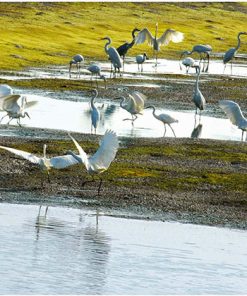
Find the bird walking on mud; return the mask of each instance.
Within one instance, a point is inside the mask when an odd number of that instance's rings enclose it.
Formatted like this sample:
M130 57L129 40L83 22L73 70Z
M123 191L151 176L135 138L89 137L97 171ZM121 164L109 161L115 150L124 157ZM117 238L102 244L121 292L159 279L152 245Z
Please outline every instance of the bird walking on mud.
M229 100L220 100L219 103L219 105L226 114L227 116L230 120L232 124L236 126L240 129L242 130L242 135L241 140L243 141L244 132L246 132L247 133L247 119L244 117L240 107L236 102ZM246 141L247 139L247 135L246 136Z
M167 114L162 113L162 114L157 115L155 112L156 110L154 106L152 105L145 107L145 109L149 109L147 108L153 109L153 115L157 120L161 121L164 125L164 132L163 136L165 136L166 132L166 125L168 125L172 131L174 136L175 137L176 137L175 133L171 125L173 123L175 123L179 121L177 120L171 116Z
M47 173L48 181L50 184L50 180L49 171L54 168L55 169L62 169L68 167L72 165L78 164L77 160L72 156L71 155L55 156L57 157L47 158L46 156L46 152L47 146L48 145L44 144L43 149L43 157L39 157L29 152L4 146L0 146L0 148L8 151L27 160L32 163L37 165L41 168L40 169Z
M137 44L141 44L145 42L147 39L148 44L152 46L153 48L154 53L156 61L156 67L157 65L157 59L158 51L160 50L160 46L164 45L168 45L170 41L177 43L183 41L184 35L180 32L173 29L168 29L162 34L160 38L157 37L158 31L158 23L156 23L155 36L152 35L150 31L146 28L145 28L138 33L135 39L135 43Z
M98 92L95 88L93 91L93 96L90 103L91 105L91 134L94 127L94 131L96 135L96 130L98 126L100 119L100 113L96 106L95 107L94 101L97 97L98 96Z
M77 70L77 74L79 78L80 77L81 65L84 61L84 57L82 55L78 54L76 55L75 55L69 63L69 77L71 77L71 71L72 65L75 65Z
M196 121L197 110L199 109L199 122L200 124L201 115L201 111L205 109L206 103L206 101L199 88L199 83L200 71L200 67L198 66L196 66L197 70L197 76L195 84L194 92L193 97L193 101L196 107L195 116L195 123Z
M27 102L27 100L25 96L17 95L9 95L0 98L0 111L4 111L8 113L0 119L0 124L7 115L10 119L7 124L9 124L13 119L17 119L17 123L21 128L20 120L21 118L25 118L26 116L30 118L29 114L26 111L26 109L31 107L37 104L39 102L35 101L31 101ZM21 97L21 104L18 103L18 101Z
M196 73L197 72L196 63L194 59L190 57L188 57L182 60L182 66L183 64L186 68L186 72L188 75L189 70L191 67L196 69ZM182 67L180 63L180 70L182 70Z
M119 54L117 50L113 47L109 47L111 43L112 42L110 37L106 37L101 39L102 40L107 40L107 43L105 45L105 51L107 55L108 55L111 62L111 70L113 66L114 72L114 77L116 77L117 70L121 77L121 73L120 69L122 68L122 62Z
M94 64L96 63L92 64L86 69L91 73L91 81L93 84L92 78L93 80L93 75L95 75L96 79L96 83L98 89L98 84L97 77L99 77L99 79L103 79L104 80L105 88L106 90L106 78L105 76L101 74L101 66L98 64Z
M241 41L240 36L243 35L247 35L247 32L239 32L237 37L238 41L237 46L229 49L224 55L223 59L223 63L225 64L224 70L225 72L226 64L231 61L231 75L232 73L232 62L235 55L240 47Z
M209 67L210 55L211 50L212 52L212 47L209 45L204 45L200 44L194 46L191 51L183 51L181 55L180 60L180 62L182 58L187 55L190 55L195 52L199 54L200 58L199 64L200 66L202 61L203 63L202 72L208 72Z
M124 70L125 58L128 51L134 46L135 42L135 37L136 39L135 33L140 31L139 29L135 28L134 30L133 28L132 35L132 41L129 43L127 42L118 47L117 50L121 58L122 57L123 59L123 72Z
M131 114L132 118L131 119L127 118L123 120L132 120L132 126L134 122L137 118L137 114L143 114L141 113L144 109L145 99L146 101L146 96L143 94L137 91L135 91L131 94L130 95L129 93L127 98L123 96L114 99L116 100L120 99L120 107L122 108Z
M115 158L117 151L119 147L118 141L116 133L111 130L107 130L100 144L100 146L96 153L92 156L88 156L76 140L70 135L69 135L76 147L79 152L79 155L77 155L71 151L66 152L75 158L75 160L81 164L84 164L89 175L98 175L102 173L108 169L111 163ZM98 188L98 195L100 195L101 188L103 179L99 175L100 182ZM87 182L91 181L84 181L83 185ZM94 176L92 180L94 182Z
M139 71L143 72L143 63L147 60L149 59L146 53L142 54L144 55L137 55L136 57L136 61L138 65L138 71Z

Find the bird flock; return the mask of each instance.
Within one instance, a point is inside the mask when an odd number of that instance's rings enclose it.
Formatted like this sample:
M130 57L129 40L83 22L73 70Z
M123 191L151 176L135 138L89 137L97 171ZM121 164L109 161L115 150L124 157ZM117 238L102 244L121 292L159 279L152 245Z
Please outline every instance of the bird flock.
M97 192L100 194L102 183L101 173L107 170L116 156L119 146L116 132L110 130L106 130L99 147L95 154L91 156L87 155L83 149L71 134L68 135L77 150L77 154L70 150L64 155L47 158L46 154L47 146L43 145L43 156L40 157L28 152L4 146L0 146L0 148L12 153L29 161L30 162L39 166L41 170L45 171L50 182L49 170L54 169L62 169L74 165L83 164L88 174L92 176L92 180L94 180L94 176L98 175L100 181ZM141 44L146 41L153 49L155 60L155 67L157 67L158 53L162 45L168 45L170 41L175 43L182 42L184 38L184 34L173 29L167 29L158 39L158 24L156 24L154 37L147 28L141 30L134 28L132 32L132 40L123 44L117 48L111 46L112 42L111 38L107 36L100 39L106 41L104 48L111 64L111 69L110 78L123 75L125 59L130 49L135 45ZM209 68L210 53L212 52L212 46L199 44L194 46L190 51L183 51L180 57L179 65L185 65L187 74L190 68L194 68L196 72L196 78L192 100L195 105L195 127L198 116L199 118L199 124L193 133L192 137L201 132L201 112L205 109L206 101L199 87L199 81L201 72L208 72ZM166 126L169 126L175 138L176 136L172 124L179 121L166 113L157 114L156 107L152 105L147 106L147 96L137 91L133 91L130 93L123 91L122 95L113 99L119 101L120 107L129 113L132 116L123 120L129 120L133 126L135 121L146 109L152 109L153 117L162 123L164 127L164 137L166 133ZM13 89L7 85L0 85L0 111L5 111L6 113L0 120L0 124L6 116L9 118L8 125L13 119L17 119L17 124L21 127L20 119L26 117L31 118L27 110L38 103L37 101L28 101L26 96L13 93ZM100 113L94 102L98 95L98 79L102 79L106 85L106 77L101 72L101 66L97 63L93 63L86 68L91 74L91 82L93 87L93 76L95 76L96 89L92 89L92 97L90 101L91 127L91 132L96 134L100 119ZM242 141L245 132L247 132L247 120L244 116L238 104L230 100L220 100L219 105L226 114L232 123L242 130ZM224 66L231 61L231 73L232 71L232 61L240 47L241 42L240 35L247 35L247 32L240 32L237 36L238 41L237 46L229 49L225 54L223 58ZM76 54L69 63L69 78L72 74L72 66L76 66L76 73L79 78L84 61L84 57L80 54ZM136 55L136 62L138 66L138 71L143 72L143 64L148 58L147 53ZM200 59L198 64L191 56L194 53L198 54Z

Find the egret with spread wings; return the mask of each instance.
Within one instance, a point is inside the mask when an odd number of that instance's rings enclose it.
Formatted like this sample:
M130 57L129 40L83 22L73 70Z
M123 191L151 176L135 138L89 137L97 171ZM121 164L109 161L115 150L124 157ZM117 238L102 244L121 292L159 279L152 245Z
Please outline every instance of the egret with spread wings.
M116 133L111 130L107 130L103 138L99 148L95 154L91 156L87 155L77 141L70 135L69 135L79 152L79 155L77 155L71 151L66 152L75 158L79 163L84 164L88 173L93 176L96 174L100 174L107 170L112 162L115 158L119 145ZM98 195L99 195L103 179L99 176L100 182L98 189ZM84 185L88 181L87 181L82 184Z
M159 49L160 51L160 46L164 45L168 45L170 41L177 43L181 42L184 38L184 34L180 32L173 29L168 29L162 34L160 38L157 38L158 27L158 23L156 23L156 28L154 38L153 36L147 28L145 28L138 33L136 37L135 42L137 44L141 44L147 41L149 45L153 46L154 53L156 60L156 66L157 64L157 56Z

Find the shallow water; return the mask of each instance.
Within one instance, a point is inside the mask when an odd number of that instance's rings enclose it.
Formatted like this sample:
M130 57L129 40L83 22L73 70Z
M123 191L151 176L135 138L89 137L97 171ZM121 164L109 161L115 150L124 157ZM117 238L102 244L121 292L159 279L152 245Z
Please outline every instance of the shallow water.
M210 227L187 224L130 219L108 216L101 212L96 225L96 210L80 209L75 209L64 207L49 207L46 217L43 206L39 216L39 205L27 205L0 203L0 260L1 264L0 273L0 294L247 294L246 282L247 272L246 256L247 232L233 229Z
M56 99L50 97L48 92L45 96L30 94L34 92L39 93L40 91L31 90L26 94L28 101L35 100L39 103L28 110L31 120L27 117L21 120L23 127L31 127L47 129L54 129L73 132L86 133L91 133L91 122L89 102L90 98L84 97L70 93L59 93ZM117 101L104 100L104 104L102 108L103 100L100 98L96 100L96 106L100 108L101 118L96 134L104 134L105 130L110 128L117 132L118 136L137 137L162 137L164 134L164 127L162 123L154 118L150 109L144 110L143 115L139 115L133 126L130 120L123 120L132 116L120 107ZM157 114L164 113L169 114L179 121L177 123L171 124L177 137L184 137L205 138L227 140L235 140L239 141L241 138L241 131L231 124L228 119L202 115L200 125L198 118L195 123L194 111L183 110L179 111L175 110L157 108ZM11 134L7 128L2 129L0 124L0 135L14 135L19 136L23 129L18 127L15 131L11 130ZM211 110L205 114L220 115L220 110ZM170 137L174 136L170 128L167 126L166 136ZM2 122L3 125L8 122L7 116ZM12 120L11 125L17 125L16 120ZM0 115L4 115L3 111Z

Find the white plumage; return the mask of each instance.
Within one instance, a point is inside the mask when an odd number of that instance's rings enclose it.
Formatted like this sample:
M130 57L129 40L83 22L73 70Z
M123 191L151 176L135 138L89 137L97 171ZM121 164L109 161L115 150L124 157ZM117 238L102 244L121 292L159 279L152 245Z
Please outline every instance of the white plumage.
M238 128L242 130L242 138L241 138L243 141L243 137L244 131L247 131L247 119L244 117L240 107L236 102L229 100L220 100L219 102L219 106L221 107L228 117L233 125L237 126Z
M102 40L107 40L107 43L105 45L105 51L111 61L111 63L114 69L114 75L116 75L116 74L117 69L120 75L120 70L122 67L122 62L119 54L117 50L113 47L109 47L109 46L111 43L112 42L110 37L104 37L106 38L102 38Z
M6 84L2 84L1 86L0 84L0 98L6 96L11 95L13 94L13 90L10 86Z

